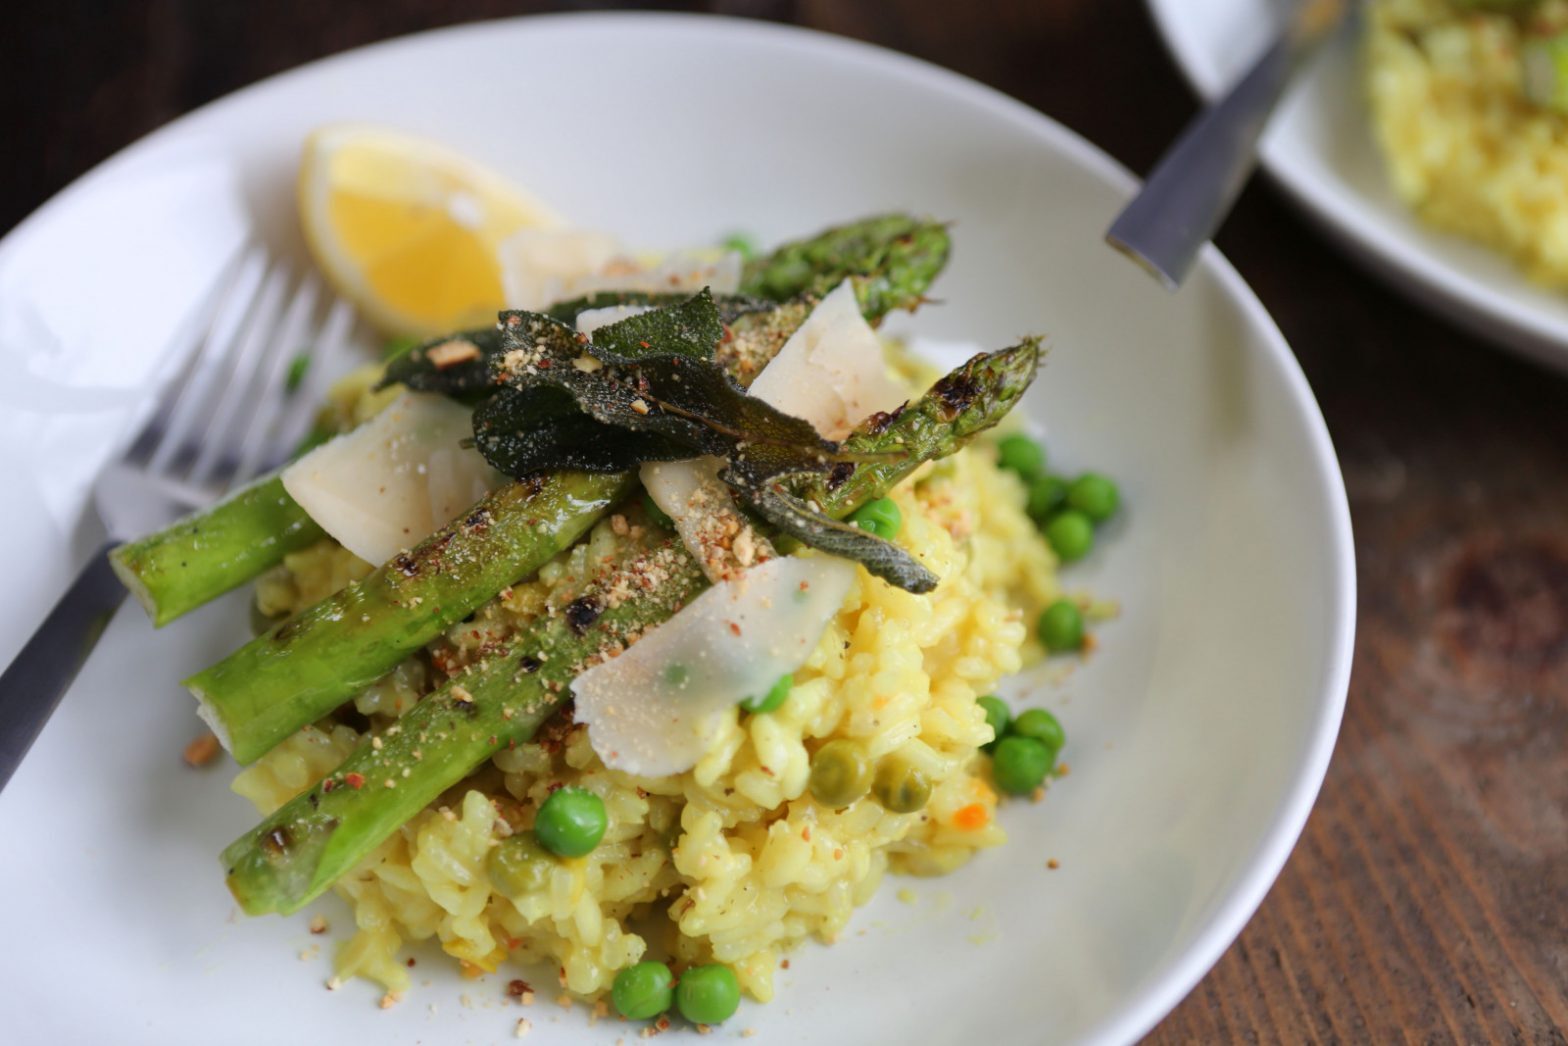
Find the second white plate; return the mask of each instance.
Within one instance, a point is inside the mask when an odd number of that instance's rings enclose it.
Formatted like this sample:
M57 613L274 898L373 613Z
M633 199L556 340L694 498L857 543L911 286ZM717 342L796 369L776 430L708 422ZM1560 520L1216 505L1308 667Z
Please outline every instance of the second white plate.
M1275 115L1261 150L1265 167L1291 195L1366 264L1415 299L1481 335L1557 368L1568 369L1568 296L1534 286L1507 258L1479 245L1424 227L1394 194L1372 137L1365 101L1357 37L1347 34L1328 49L1292 89ZM1146 0L1157 25L1182 72L1205 99L1215 97L1255 59L1270 38L1281 4L1276 0Z

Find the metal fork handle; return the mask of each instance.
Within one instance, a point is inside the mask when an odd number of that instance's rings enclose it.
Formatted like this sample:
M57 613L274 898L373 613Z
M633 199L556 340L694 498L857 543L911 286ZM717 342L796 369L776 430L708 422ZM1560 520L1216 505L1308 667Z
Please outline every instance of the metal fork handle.
M127 591L114 574L107 555L115 544L110 542L93 554L71 585L0 678L0 791L4 788L45 725L97 641L110 616L124 600Z
M1329 35L1345 12L1343 3L1309 0L1304 6L1313 17L1299 17L1229 92L1188 127L1158 163L1141 190L1115 220L1106 235L1106 241L1142 265L1169 290L1175 291L1189 274L1199 252L1223 222L1255 166L1258 140L1293 73Z

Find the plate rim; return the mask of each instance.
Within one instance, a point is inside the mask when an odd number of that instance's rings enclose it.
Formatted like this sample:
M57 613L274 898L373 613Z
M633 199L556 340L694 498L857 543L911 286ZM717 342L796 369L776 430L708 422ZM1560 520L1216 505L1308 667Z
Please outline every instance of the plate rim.
M1195 928L1188 947L1155 972L1117 1008L1088 1026L1081 1041L1115 1043L1139 1040L1183 1000L1231 946L1275 882L1302 831L1323 782L1337 737L1348 693L1356 620L1356 579L1352 525L1343 475L1320 407L1294 353L1258 297L1229 261L1210 243L1198 258L1259 342L1259 353L1276 368L1303 430L1314 467L1312 480L1329 529L1328 656L1319 691L1319 708L1301 762L1266 831L1253 844L1242 873L1209 919ZM1042 141L1122 195L1130 198L1139 181L1108 153L1049 116L995 88L931 62L877 45L806 27L728 16L680 12L590 11L510 16L426 29L371 42L281 70L207 102L150 131L101 160L44 201L0 238L0 253L30 227L70 204L75 197L192 124L288 79L357 59L363 52L418 46L431 37L511 31L618 31L703 32L765 38L807 52L828 51L877 75L909 78L1002 118L1030 137Z
M1342 202L1346 197L1278 159L1265 141L1262 150L1262 169L1295 205L1352 256L1418 305L1440 315L1485 340L1557 369L1568 368L1568 319L1554 317L1528 302L1501 295L1482 285L1460 268L1430 258L1399 237L1358 222L1353 208ZM1185 82L1203 104L1214 101L1224 86L1206 74L1184 44L1185 38L1175 25L1180 17L1175 0L1143 0L1163 47ZM1519 272L1518 279L1528 288L1527 277Z

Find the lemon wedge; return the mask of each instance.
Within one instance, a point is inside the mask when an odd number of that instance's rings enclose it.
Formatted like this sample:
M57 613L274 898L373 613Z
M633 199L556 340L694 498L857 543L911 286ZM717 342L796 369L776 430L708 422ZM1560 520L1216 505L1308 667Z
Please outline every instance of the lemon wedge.
M315 130L305 141L298 182L299 207L305 236L317 262L335 289L389 334L433 335L493 323L506 298L498 245L521 230L563 228L564 220L541 202L488 169L431 141L386 129L360 125L332 125Z

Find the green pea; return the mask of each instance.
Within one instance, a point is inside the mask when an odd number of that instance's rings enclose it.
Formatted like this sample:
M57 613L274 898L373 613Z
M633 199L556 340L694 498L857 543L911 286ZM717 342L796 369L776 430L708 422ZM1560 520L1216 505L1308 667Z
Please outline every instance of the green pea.
M578 857L591 853L602 839L607 828L607 814L601 797L582 788L566 787L554 791L539 808L534 830L540 844L551 853L564 857Z
M651 496L645 492L642 497L642 504L644 515L650 524L666 530L674 530L673 520L658 505Z
M672 972L666 964L656 961L644 961L618 971L612 987L612 1000L618 1012L628 1020L645 1020L654 1018L668 1010L672 1003L674 994Z
M533 833L521 832L512 835L490 850L486 862L488 877L496 891L509 897L516 897L544 890L555 862L553 856L541 846Z
M300 388L309 370L311 363L311 355L306 351L302 351L291 359L285 375L284 383L286 392L291 394Z
M1084 637L1084 622L1079 608L1070 600L1060 599L1047 606L1040 616L1037 625L1037 634L1042 644L1052 653L1069 652L1081 649Z
M999 698L993 695L988 695L977 698L977 703L985 710L986 718L994 733L993 741L981 746L983 751L992 751L1008 730L1010 719L1010 713L1006 704Z
M932 783L928 773L905 756L893 755L882 760L877 768L873 785L873 793L884 808L893 813L912 813L923 809L929 801L932 790Z
M1033 480L1029 485L1026 509L1030 517L1038 524L1046 523L1053 513L1063 505L1067 497L1068 486L1061 478L1053 475L1043 475Z
M1040 741L1054 754L1059 753L1065 744L1065 731L1056 716L1044 709L1030 709L1020 714L1013 724L1012 733L1016 736L1030 738Z
M811 794L823 805L835 808L848 806L866 794L871 785L872 771L868 758L860 745L847 739L836 739L826 743L812 756L809 783Z
M997 444L998 466L1003 469L1013 471L1026 481L1033 479L1042 473L1046 464L1046 455L1044 449L1039 443L1027 436L1019 434L1003 437Z
M1093 547L1093 524L1089 517L1080 511L1070 508L1057 513L1048 520L1044 528L1045 536L1060 560L1064 562L1071 562L1082 559Z
M902 521L901 511L892 499L884 497L867 503L851 514L850 521L864 530L868 531L885 540L892 540L900 530Z
M710 964L689 969L682 973L675 993L677 1009L685 1019L695 1024L718 1024L734 1015L739 1006L740 992L737 978L730 968L721 964Z
M1068 506L1081 512L1096 524L1103 523L1114 515L1119 505L1119 492L1113 481L1101 474L1089 472L1077 477L1067 489L1066 498Z
M1013 735L1003 739L993 753L993 775L999 790L1012 795L1028 795L1041 786L1054 761L1054 756L1046 745L1035 739Z
M735 232L725 237L720 245L725 249L740 254L743 261L750 261L758 256L759 250L754 240L745 233Z
M775 711L787 700L793 687L793 675L785 674L778 679L762 698L750 697L740 702L741 708L752 714L763 714Z

